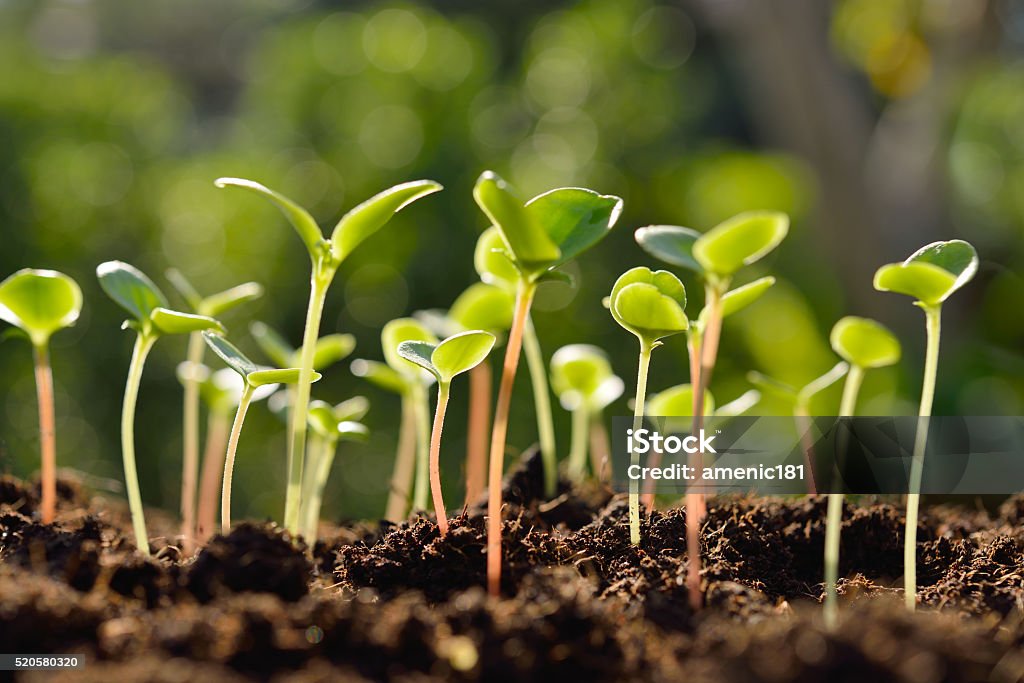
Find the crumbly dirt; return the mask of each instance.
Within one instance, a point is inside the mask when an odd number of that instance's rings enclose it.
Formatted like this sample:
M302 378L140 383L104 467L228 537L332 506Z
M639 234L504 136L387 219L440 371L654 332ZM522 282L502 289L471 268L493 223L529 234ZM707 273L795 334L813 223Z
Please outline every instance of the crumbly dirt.
M461 681L749 681L771 683L826 681L1024 681L1024 497L1011 498L990 512L974 507L926 506L918 531L919 610L912 615L902 607L903 511L898 501L847 500L842 534L840 626L830 632L821 621L825 499L712 499L701 530L703 609L694 613L686 600L686 510L672 505L644 515L640 546L629 544L626 500L593 484L578 490L562 482L554 499L544 499L539 460L531 457L505 480L502 597L485 596L485 503L481 500L453 518L445 538L427 515L399 523L325 525L311 549L271 523L244 523L185 558L172 534L154 540L152 558L136 553L123 507L89 497L80 487L62 481L56 524L37 521L38 488L8 476L0 477L0 652L85 654L88 665L79 671L18 673L24 681Z

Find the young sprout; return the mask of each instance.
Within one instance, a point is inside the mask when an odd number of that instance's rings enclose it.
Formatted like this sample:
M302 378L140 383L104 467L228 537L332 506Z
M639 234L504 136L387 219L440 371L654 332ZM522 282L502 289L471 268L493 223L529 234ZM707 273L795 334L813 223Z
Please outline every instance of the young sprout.
M430 485L438 524L441 536L447 535L448 526L440 480L440 443L452 379L483 362L493 347L495 340L494 334L474 329L451 336L436 344L419 341L405 341L398 344L397 351L402 357L430 372L438 381L438 396L430 443L430 461L429 465Z
M599 422L604 408L621 396L624 390L624 381L614 374L607 357L602 350L595 346L584 344L571 344L558 349L553 355L551 361L551 383L563 407L572 414L572 426L568 473L570 480L581 483L586 473L588 439L592 422ZM595 468L594 475L600 472Z
M661 339L687 331L689 322L685 314L686 298L685 288L676 276L666 271L652 271L645 267L636 267L621 275L614 284L608 303L612 316L619 325L636 336L640 345L638 373L632 430L637 431L642 427L645 410L646 389L651 352L663 343ZM637 479L631 479L629 497L630 536L632 545L640 545L639 487ZM630 452L630 466L639 465L639 453Z
M516 272L516 305L507 343L494 417L489 455L487 572L489 593L496 596L500 593L501 557L501 478L503 474L508 421L513 385L531 305L538 284L545 279L559 278L552 270L576 257L600 241L615 224L621 212L622 201L619 197L601 195L589 190L574 188L555 189L535 197L524 205L501 178L491 172L484 172L474 187L474 199L497 229L501 240L500 250L512 264ZM555 475L555 463L549 460L546 465L549 478Z
M338 445L341 440L365 441L369 431L360 421L369 410L369 402L365 397L357 396L333 406L323 401L311 401L308 417L313 437L310 441L309 462L304 475L302 505L302 534L311 546L316 540L320 514L324 493Z
M840 417L852 417L855 413L857 397L866 370L892 365L899 361L901 353L899 341L886 327L873 320L852 316L847 316L838 321L830 333L830 343L835 352L849 364L849 371L846 377L840 407ZM838 615L837 588L843 503L843 494L837 492L828 494L828 506L824 560L826 593L824 611L826 625L830 628L835 628Z
M692 382L695 387L692 430L696 435L703 426L703 395L710 385L711 377L716 362L722 323L729 305L747 306L775 282L765 277L735 291L733 304L726 301L733 278L742 267L758 261L778 246L788 233L789 219L784 213L766 211L740 213L702 234L690 229L673 226L652 226L636 230L635 239L645 251L666 262L695 271L703 279L705 286L705 306L688 338ZM704 517L704 495L693 493L686 497L688 546L695 549L689 556L687 582L691 605L695 610L701 606L699 548L699 522ZM701 452L697 463L700 470Z
M165 334L190 334L197 331L215 330L223 333L223 327L212 317L185 313L168 309L168 300L146 275L129 264L118 261L108 261L97 267L97 275L101 287L112 300L126 310L132 317L121 326L135 330L136 334L125 390L121 420L122 455L131 516L138 549L145 555L150 554L137 471L134 443L134 417L140 382L146 358L158 338Z
M300 368L286 368L282 369L262 368L251 361L236 347L219 334L203 331L203 337L209 347L233 370L243 379L244 385L232 426L225 455L221 505L221 531L226 534L230 531L231 490L234 462L241 431L248 408L253 400L256 390L267 385L292 384L299 381L301 374ZM316 382L322 377L315 371L311 381Z
M916 251L903 262L884 265L874 275L874 285L877 290L895 292L913 297L916 305L924 311L926 322L927 345L919 413L920 418L915 440L908 490L905 537L905 602L908 609L914 610L916 606L916 549L917 521L924 459L936 380L941 330L941 308L946 299L973 278L978 268L978 254L970 243L960 240L933 242Z
M181 504L182 530L186 554L190 552L196 531L196 496L199 462L199 411L200 395L199 383L188 372L182 378L184 390L183 405L183 451ZM168 280L188 304L194 313L215 318L243 303L259 298L263 293L262 285L254 282L249 282L209 296L203 297L179 270L171 268L165 274ZM195 364L202 363L205 346L200 332L193 332L189 336L186 358L186 363Z
M49 340L54 332L74 324L79 317L83 300L81 290L75 281L65 274L50 270L24 269L16 272L0 283L0 318L21 330L27 337L33 348L39 419L41 458L41 519L46 525L53 522L56 506L56 447L53 379L49 356Z
M299 530L301 485L307 427L306 419L314 366L314 353L327 292L339 266L357 246L380 229L401 209L420 198L443 189L438 183L426 180L414 181L395 186L372 197L345 214L336 225L329 239L325 238L321 229L307 211L288 198L256 182L235 178L220 178L215 182L218 187L238 187L252 191L268 199L277 206L296 230L306 247L312 263L311 288L299 365L300 373L293 405L288 452L288 480L285 507L285 527L295 535Z

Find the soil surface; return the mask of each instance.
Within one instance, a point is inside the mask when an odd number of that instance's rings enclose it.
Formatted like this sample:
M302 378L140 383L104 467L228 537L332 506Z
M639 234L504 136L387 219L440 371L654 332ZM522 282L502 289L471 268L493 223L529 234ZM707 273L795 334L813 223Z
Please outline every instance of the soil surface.
M0 653L82 653L89 663L80 671L18 673L23 681L378 681L655 681L720 682L904 681L908 682L1024 681L1024 498L1009 499L996 511L958 507L925 507L918 534L919 611L912 615L902 607L903 519L900 504L862 499L846 506L842 536L841 625L831 632L821 622L825 498L781 500L720 498L711 500L702 531L704 610L690 611L685 588L685 510L672 506L644 515L641 546L629 544L626 500L595 486L576 490L563 483L554 501L541 497L540 463L532 457L509 475L506 482L502 598L490 599L483 592L486 542L482 502L452 520L449 534L442 539L433 520L423 515L400 524L325 527L311 550L270 523L244 523L185 558L174 539L153 544L151 559L136 553L123 506L90 497L69 482L61 482L57 522L46 526L37 520L38 487L0 476Z

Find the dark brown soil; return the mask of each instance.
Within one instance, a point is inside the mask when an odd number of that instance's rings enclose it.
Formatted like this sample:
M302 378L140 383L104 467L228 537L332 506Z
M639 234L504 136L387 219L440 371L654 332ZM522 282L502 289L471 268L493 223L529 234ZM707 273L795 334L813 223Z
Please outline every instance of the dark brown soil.
M839 629L827 631L820 618L825 499L779 500L722 498L711 501L701 534L705 609L694 614L685 595L685 511L675 506L644 516L640 547L629 544L626 501L594 486L580 491L563 484L553 501L541 496L539 462L532 458L506 479L502 599L483 594L486 543L482 504L452 519L449 534L441 539L435 522L423 516L399 525L325 527L311 552L271 524L240 523L229 536L217 536L194 557L183 558L173 539L155 543L153 559L135 553L126 519L120 507L90 501L77 486L62 484L57 524L41 525L36 518L37 491L10 477L0 477L0 653L83 653L90 663L81 671L20 673L25 681L274 681L395 680L756 682L821 681L1024 681L1024 498L1010 499L995 513L946 506L927 508L920 525L918 559L921 608L911 615L902 607L902 508L897 504L863 500L847 504L844 517L840 590L844 601Z

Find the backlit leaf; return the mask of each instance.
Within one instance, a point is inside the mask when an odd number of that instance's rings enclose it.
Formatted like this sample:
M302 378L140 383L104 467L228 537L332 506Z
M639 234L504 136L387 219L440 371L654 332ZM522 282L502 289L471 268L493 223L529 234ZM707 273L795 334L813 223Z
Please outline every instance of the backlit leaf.
M259 183L245 179L224 177L216 180L215 185L220 188L231 187L239 187L256 193L270 200L285 216L297 232L302 240L314 261L317 257L318 248L323 239L323 233L311 215L303 208L287 197Z
M429 180L418 180L394 186L374 196L360 204L344 215L335 228L331 237L331 248L334 259L340 262L347 258L358 245L379 230L399 211L418 199L443 189L440 184Z
M833 328L830 335L830 343L835 352L850 364L864 368L878 368L894 364L899 361L901 354L901 346L894 334L884 326L873 320L852 316L847 316L838 321Z
M83 301L81 290L75 281L65 274L50 270L23 269L16 272L0 283L0 318L24 331L36 346L45 345L53 333L75 323L79 316Z
M703 269L693 256L693 248L695 243L702 234L689 228L663 225L655 225L637 229L634 235L636 242L649 254L669 264L685 268L700 273Z
M130 264L118 261L108 261L97 267L97 276L101 287L107 295L130 314L132 318L144 326L148 326L150 315L154 309L161 307L165 308L169 305L165 296L147 276Z
M784 213L767 211L755 211L742 213L723 222L698 238L693 247L693 256L705 271L721 277L729 277L741 268L758 260L771 251L784 239L788 232L789 218Z

